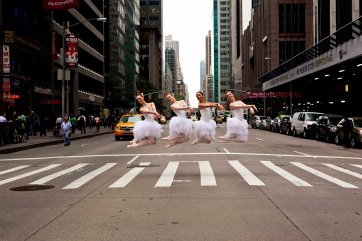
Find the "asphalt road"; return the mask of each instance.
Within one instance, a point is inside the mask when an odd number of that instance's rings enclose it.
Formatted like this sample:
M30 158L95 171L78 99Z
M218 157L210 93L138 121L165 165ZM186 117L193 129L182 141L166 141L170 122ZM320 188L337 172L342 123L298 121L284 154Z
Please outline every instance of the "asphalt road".
M112 134L73 141L71 146L65 147L61 144L41 147L0 156L0 240L32 240L37 241L62 240L229 240L274 240L281 241L314 240L362 240L362 149L346 149L340 146L258 130L249 129L249 141L244 144L230 143L219 140L210 144L192 145L188 143L165 149L166 142L160 140L156 145L127 149L128 141L115 141ZM225 127L220 127L216 129L219 136L225 131Z

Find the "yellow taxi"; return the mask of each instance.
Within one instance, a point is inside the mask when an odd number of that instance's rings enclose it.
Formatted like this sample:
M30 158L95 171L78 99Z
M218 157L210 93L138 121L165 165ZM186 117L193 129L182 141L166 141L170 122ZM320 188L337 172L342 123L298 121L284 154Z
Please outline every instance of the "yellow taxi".
M133 128L136 122L141 121L142 119L142 115L140 114L126 114L122 116L119 121L115 127L114 132L115 136L115 140L120 140L120 138L133 138Z

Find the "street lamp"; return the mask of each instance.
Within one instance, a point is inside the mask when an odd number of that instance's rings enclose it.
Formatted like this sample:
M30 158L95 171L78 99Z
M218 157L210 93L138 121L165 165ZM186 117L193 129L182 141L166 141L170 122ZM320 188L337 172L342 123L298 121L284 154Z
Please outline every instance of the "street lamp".
M67 67L66 68L65 59L65 52L66 54L65 47L65 40L67 31L72 27L83 23L85 22L94 21L106 22L108 18L101 17L97 18L93 18L87 19L84 20L68 26L69 22L67 22L68 27L67 25L66 27L65 22L63 22L62 35L62 50L61 54L62 58L62 115L66 114L65 113L65 71ZM67 92L66 101L67 103L66 108L66 112L69 116L69 92L68 79L67 82ZM103 56L104 54L104 48L103 50ZM104 32L103 30L103 34L104 36Z

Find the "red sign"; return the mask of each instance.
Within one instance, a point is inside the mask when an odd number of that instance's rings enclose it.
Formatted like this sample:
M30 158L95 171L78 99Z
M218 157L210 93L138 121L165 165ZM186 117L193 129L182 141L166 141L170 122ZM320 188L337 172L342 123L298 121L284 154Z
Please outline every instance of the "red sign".
M79 0L43 0L43 8L46 10L62 10L72 8L77 8L79 5Z
M68 68L73 68L77 67L78 63L78 36L77 36L73 34L67 34L65 44L66 42L65 51L65 62Z

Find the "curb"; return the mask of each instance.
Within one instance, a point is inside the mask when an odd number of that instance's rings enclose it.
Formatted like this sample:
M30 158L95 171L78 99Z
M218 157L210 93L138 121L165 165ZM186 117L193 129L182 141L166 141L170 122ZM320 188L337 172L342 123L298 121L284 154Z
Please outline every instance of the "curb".
M62 143L64 142L63 139L58 139L60 140L56 140L39 143L36 143L23 146L17 146L9 148L4 150L0 150L0 154L7 154L30 149L40 147ZM108 131L110 132L105 132L93 134L88 135L84 136L71 137L70 140L72 141L80 139L84 139L86 138L93 137L106 134L115 133L112 131Z

